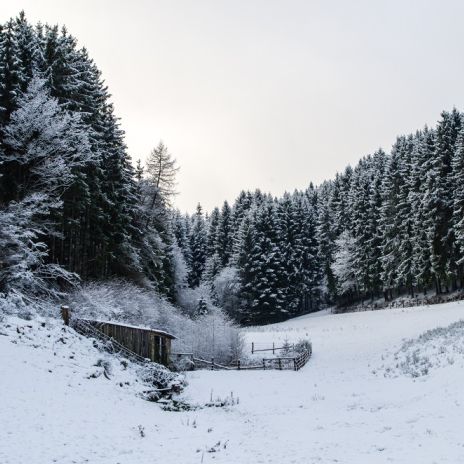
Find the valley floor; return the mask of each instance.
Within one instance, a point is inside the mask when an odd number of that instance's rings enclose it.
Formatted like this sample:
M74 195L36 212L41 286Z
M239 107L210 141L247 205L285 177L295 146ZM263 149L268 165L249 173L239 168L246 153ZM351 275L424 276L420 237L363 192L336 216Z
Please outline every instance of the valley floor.
M426 331L464 319L464 304L458 302L426 307L333 315L321 312L273 325L246 329L246 343L280 343L287 338L291 342L310 336L313 344L313 357L301 371L198 371L187 374L189 385L182 395L191 402L203 404L211 399L233 397L239 403L225 408L206 408L188 412L164 412L157 404L144 401L135 395L138 387L127 372L115 367L110 381L103 376L88 378L93 371L96 357L90 342L69 336L64 343L57 341L58 327L43 335L44 340L53 339L35 349L33 336L19 334L11 329L20 320L14 320L0 338L0 462L4 464L93 463L97 464L212 463L242 464L269 463L288 464L336 463L351 464L402 463L439 464L464 462L464 344L457 338L447 338L442 334L426 342L433 345L427 375L412 378L398 363L417 363L416 358L403 353L395 358L405 339L417 337ZM417 350L426 349L425 345L417 344Z

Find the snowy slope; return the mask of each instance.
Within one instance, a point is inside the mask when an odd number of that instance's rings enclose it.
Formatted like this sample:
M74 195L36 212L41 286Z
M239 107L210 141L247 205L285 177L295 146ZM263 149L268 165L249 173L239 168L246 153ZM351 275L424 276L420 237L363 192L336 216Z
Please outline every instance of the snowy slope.
M446 326L464 318L464 303L451 303L429 307L335 315L320 313L269 326L248 329L245 333L247 342L266 343L297 340L309 336L313 343L313 358L301 371L193 372L188 375L189 386L183 396L194 403L205 403L212 397L239 399L239 404L225 408L205 408L187 412L164 412L158 406L136 397L138 387L129 372L114 367L110 381L104 377L87 378L100 354L84 341L73 345L74 359L69 359L68 346L61 343L37 349L19 339L16 330L0 337L0 419L0 462L5 464L30 462L35 464L80 462L135 464L162 462L169 463L319 463L336 462L349 464L374 463L464 463L464 389L464 355L460 348L463 336L457 327L454 331L435 331L431 337L408 343L428 330ZM432 364L427 374L416 378L396 366L418 347L426 353ZM125 375L130 385L121 388L118 383ZM447 361L451 352L454 361Z

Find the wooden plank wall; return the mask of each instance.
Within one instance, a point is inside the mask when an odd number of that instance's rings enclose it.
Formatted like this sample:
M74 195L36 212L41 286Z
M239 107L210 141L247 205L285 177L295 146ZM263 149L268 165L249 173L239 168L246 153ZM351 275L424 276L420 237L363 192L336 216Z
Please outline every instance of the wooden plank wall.
M155 362L168 365L171 348L171 339L146 330L103 322L98 322L88 321L108 336L113 338L127 348L141 356Z

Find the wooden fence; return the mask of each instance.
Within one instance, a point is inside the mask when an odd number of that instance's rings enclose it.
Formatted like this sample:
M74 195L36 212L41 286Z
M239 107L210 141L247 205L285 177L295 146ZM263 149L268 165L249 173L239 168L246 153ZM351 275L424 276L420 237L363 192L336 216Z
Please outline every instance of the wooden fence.
M290 370L299 371L308 361L313 353L310 350L306 350L295 356L290 356L271 358L262 358L261 362L254 364L243 364L240 359L229 365L218 364L213 357L210 361L199 358L193 358L196 368L204 368L212 370Z
M274 355L276 351L283 350L294 351L295 345L293 344L287 344L281 347L275 346L275 343L272 344L272 347L262 348L258 347L261 345L254 343L256 342L252 342L251 345L251 353L253 354L257 352L261 352L272 351Z

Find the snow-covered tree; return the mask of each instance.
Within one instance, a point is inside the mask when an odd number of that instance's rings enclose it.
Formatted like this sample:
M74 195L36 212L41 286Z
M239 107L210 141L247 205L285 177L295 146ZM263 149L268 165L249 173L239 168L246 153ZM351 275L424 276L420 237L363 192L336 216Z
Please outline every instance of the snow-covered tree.
M348 294L357 291L358 282L356 281L355 268L354 264L356 244L355 240L348 231L344 231L336 241L336 250L332 267L333 272L337 280L340 294Z
M225 201L222 207L217 228L216 234L215 253L219 256L222 268L228 265L232 252L232 214L231 209L227 201Z
M193 218L192 223L189 240L189 249L190 251L188 264L189 266L189 274L188 279L190 287L194 288L200 285L205 268L206 258L207 234L204 216L201 206L197 205L197 210Z
M2 244L2 269L1 286L4 292L18 291L30 297L47 293L56 295L56 286L61 283L74 281L76 277L58 265L49 262L49 250L47 242L59 233L58 218L63 205L62 197L64 193L74 181L76 171L84 168L91 156L90 146L85 127L78 116L65 111L49 93L41 79L34 78L30 83L26 92L19 95L16 101L17 108L11 115L8 124L4 126L3 150L0 155L1 165L9 165L9 172L16 172L14 182L10 179L10 191L3 197L0 230L0 240Z

